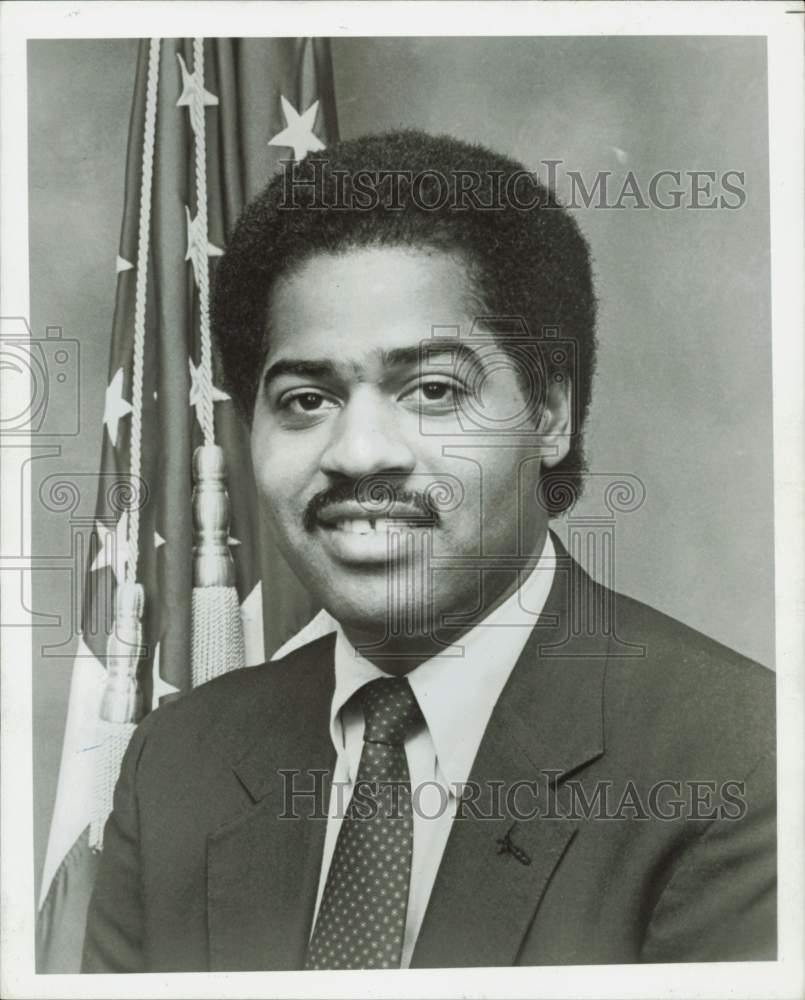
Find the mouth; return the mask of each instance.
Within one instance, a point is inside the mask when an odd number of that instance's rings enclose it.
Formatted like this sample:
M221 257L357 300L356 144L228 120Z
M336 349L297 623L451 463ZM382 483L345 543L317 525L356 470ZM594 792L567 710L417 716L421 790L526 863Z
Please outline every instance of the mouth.
M383 516L375 518L371 517L361 518L342 518L330 523L322 523L323 530L342 532L349 534L365 536L370 534L385 533L390 526L394 525L398 526L404 522Z
M418 546L417 537L423 529L431 529L435 523L434 518L416 510L400 510L374 517L364 511L359 515L351 511L328 510L316 517L315 528L327 550L337 560L343 563L385 565L411 558Z

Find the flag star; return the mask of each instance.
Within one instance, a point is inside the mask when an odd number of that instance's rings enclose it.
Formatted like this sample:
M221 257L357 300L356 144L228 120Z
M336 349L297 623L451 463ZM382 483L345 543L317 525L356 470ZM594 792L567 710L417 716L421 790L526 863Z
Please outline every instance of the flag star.
M199 217L192 218L189 208L185 205L187 228L187 251L184 259L191 261L193 268L196 284L198 285L198 268L200 261L204 261L204 252L202 248L206 241L206 257L215 257L223 255L223 250L206 240L206 233L201 229Z
M158 643L155 648L154 657L152 668L152 702L151 707L152 711L158 708L160 703L160 699L170 694L179 692L179 688L169 683L163 679L160 673L160 644Z
M230 546L238 546L242 543L237 539L230 535L228 538L227 545Z
M286 123L286 128L270 139L268 145L291 147L294 151L294 160L301 160L309 152L317 151L325 148L324 144L313 132L319 101L315 101L301 116L285 97L281 94L281 104Z
M96 520L95 530L101 546L91 566L91 571L96 571L108 566L112 569L115 579L118 584L124 579L130 556L128 541L128 512L124 511L113 528Z
M154 534L154 547L158 548L166 543L166 541L155 529Z
M201 425L201 420L199 410L202 392L202 379L201 364L197 368L193 363L192 358L188 358L191 380L191 384L189 396L189 405L195 408L197 418ZM213 402L224 401L231 398L228 394L212 385L212 396Z
M116 258L116 273L118 274L133 269L133 264L118 254Z
M119 420L131 412L132 408L131 404L122 397L123 385L123 370L121 366L116 372L106 391L103 422L107 429L112 445L116 447Z
M194 67L194 72L190 73L181 54L177 54L182 77L182 92L177 102L178 107L184 106L191 107L197 101L201 102L202 107L218 105L218 97L204 89L199 71L200 67Z

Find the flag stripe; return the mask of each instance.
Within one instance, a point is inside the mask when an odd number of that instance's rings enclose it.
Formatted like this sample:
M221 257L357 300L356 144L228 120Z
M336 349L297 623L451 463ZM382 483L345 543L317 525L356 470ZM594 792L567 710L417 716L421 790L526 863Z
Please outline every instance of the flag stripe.
M67 852L50 884L46 899L38 915L36 951L36 967L38 972L57 973L80 973L81 957L88 907L98 866L99 855L88 847L88 826Z
M91 812L94 760L93 748L96 744L96 724L106 673L102 665L80 639L71 682L57 793L51 824L51 831L44 865L40 896L40 906L44 901L50 884L62 860L88 823Z

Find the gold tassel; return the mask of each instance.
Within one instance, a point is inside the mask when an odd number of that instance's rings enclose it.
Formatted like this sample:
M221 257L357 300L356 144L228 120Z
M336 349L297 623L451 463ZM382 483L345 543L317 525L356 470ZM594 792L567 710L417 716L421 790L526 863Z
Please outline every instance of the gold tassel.
M137 583L122 583L117 587L115 624L107 645L107 677L99 715L95 763L95 788L89 839L92 849L101 850L103 843L103 830L113 803L113 794L123 757L141 715L142 699L137 677L138 668L142 653L142 617L144 602L143 586Z
M204 445L196 449L193 458L194 485L193 498L193 518L195 541L193 552L192 639L192 675L194 687L245 664L245 651L238 594L235 585L235 568L228 545L230 509L225 477L225 462L223 450L218 445Z

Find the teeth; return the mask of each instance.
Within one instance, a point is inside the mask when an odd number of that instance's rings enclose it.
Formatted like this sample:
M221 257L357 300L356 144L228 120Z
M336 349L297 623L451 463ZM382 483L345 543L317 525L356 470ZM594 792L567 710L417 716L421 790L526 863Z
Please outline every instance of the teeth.
M361 535L365 535L385 530L388 520L387 518L352 518L350 519L341 519L336 524L336 530Z

